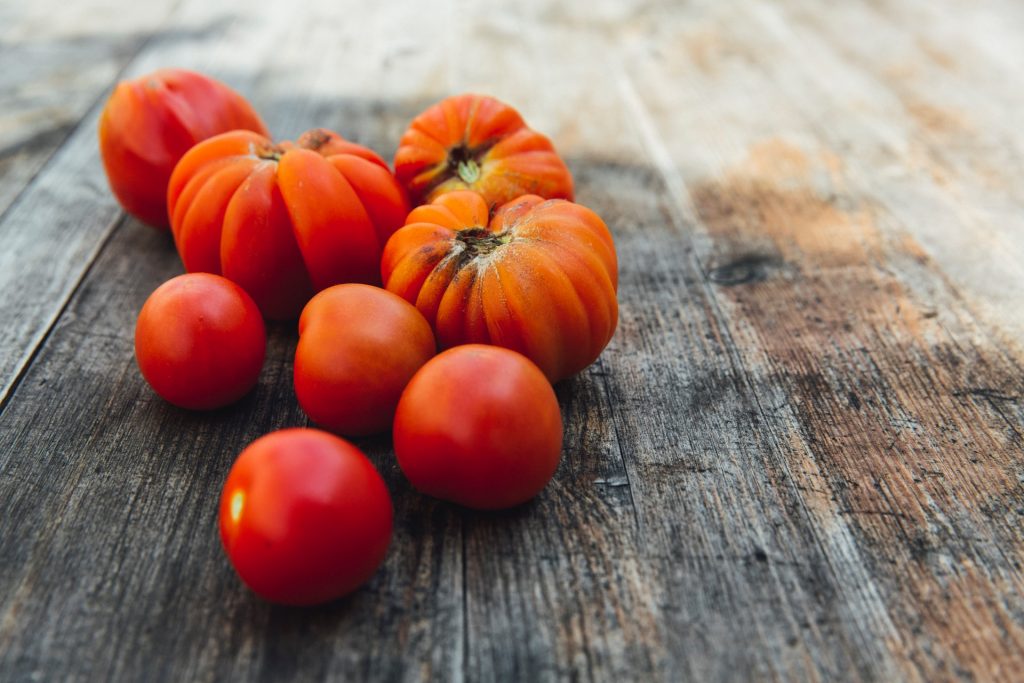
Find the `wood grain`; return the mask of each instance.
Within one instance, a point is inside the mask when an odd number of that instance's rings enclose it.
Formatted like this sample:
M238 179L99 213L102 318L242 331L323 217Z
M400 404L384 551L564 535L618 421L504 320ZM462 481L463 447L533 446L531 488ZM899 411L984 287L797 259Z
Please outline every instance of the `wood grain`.
M837 527L852 539L871 576L867 588L880 597L878 619L893 626L884 653L906 678L933 680L964 676L997 680L1022 666L1019 505L1021 450L1018 421L979 396L994 392L1004 405L1016 402L1021 366L1002 329L984 325L978 312L917 240L971 232L963 211L948 213L944 230L932 223L930 236L909 224L964 198L937 194L931 175L898 177L904 192L898 196L872 173L872 154L879 148L911 149L920 131L878 121L870 128L848 115L851 125L837 130L825 118L864 91L866 102L884 102L886 93L856 72L859 65L831 54L819 28L795 41L787 13L760 4L744 23L718 18L718 41L756 51L759 57L733 64L732 80L707 78L699 62L651 59L637 51L628 67L640 84L639 117L651 116L650 147L663 147L662 171L696 228L695 256L718 287L718 307L755 395L764 384L781 400L758 401L766 423L793 445L782 452L820 533ZM751 110L735 86L772 72L783 97L769 111ZM692 116L659 83L689 80L700 84L704 97L700 113ZM687 136L721 135L720 154L707 144L702 157L691 153ZM676 27L661 24L665 44L686 44ZM961 262L986 249L987 244L962 245ZM835 139L856 130L856 147ZM910 117L939 116L935 111L918 108ZM711 121L736 121L726 132ZM957 125L952 116L929 126ZM973 202L987 195L972 190ZM808 67L826 63L828 71Z
M90 34L92 0L74 11L93 44L79 50L74 29L55 24L33 65L0 77L0 102L20 102L22 82L86 55L107 55L70 94L63 114L33 114L31 126L0 115L0 133L21 140L58 126L0 181L0 238L0 424L0 680L979 680L1011 680L1024 666L1024 448L1021 192L1020 92L1008 86L1024 64L1024 13L1015 2L853 2L827 9L813 2L625 3L387 4L178 3L161 25L159 6L125 15L109 34ZM169 63L206 70L245 92L282 138L325 125L389 157L408 119L448 92L484 91L506 99L555 141L576 176L578 199L604 217L616 236L620 259L620 329L599 362L556 388L565 420L564 458L553 482L533 502L507 513L477 514L419 496L397 470L387 437L360 441L395 497L397 529L387 561L367 586L340 602L310 610L273 608L247 592L227 565L216 535L216 499L231 462L243 445L273 429L307 423L292 394L293 326L271 325L267 363L257 389L239 404L207 415L176 410L153 395L136 371L131 344L135 314L152 289L181 270L168 237L122 216L104 186L95 153L96 93L112 86L118 68L132 76ZM2 54L33 55L39 11L0 6Z

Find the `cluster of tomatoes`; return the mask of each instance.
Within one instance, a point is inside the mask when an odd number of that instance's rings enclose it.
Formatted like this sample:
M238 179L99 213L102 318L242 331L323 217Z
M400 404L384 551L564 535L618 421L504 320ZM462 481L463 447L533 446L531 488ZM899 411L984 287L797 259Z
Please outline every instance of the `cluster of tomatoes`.
M391 536L393 510L389 493L374 466L357 447L339 437L392 431L395 456L404 475L421 492L476 509L516 506L537 494L552 477L561 455L562 421L552 383L581 371L599 356L617 323L617 262L612 236L597 214L573 202L572 175L547 138L527 126L515 110L492 97L465 95L445 99L416 117L401 139L392 170L376 153L325 129L311 130L292 142L273 142L251 105L222 83L190 71L164 70L118 85L100 118L100 149L111 188L126 211L155 227L169 227L187 273L162 284L145 302L136 326L136 354L141 373L158 394L173 404L192 409L214 409L239 399L256 385L265 357L265 319L299 319L293 381L298 402L319 429L284 429L257 439L240 454L226 479L220 505L220 533L227 554L243 581L264 598L285 604L312 604L340 597L366 581L383 560Z

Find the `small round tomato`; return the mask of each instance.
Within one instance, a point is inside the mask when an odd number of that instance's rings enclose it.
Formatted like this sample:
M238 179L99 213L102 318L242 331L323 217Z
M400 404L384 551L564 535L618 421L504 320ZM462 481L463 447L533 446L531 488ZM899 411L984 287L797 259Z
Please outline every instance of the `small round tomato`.
M143 221L157 227L167 227L169 220L166 203L167 186L175 164L196 143L217 134L236 129L245 129L266 135L266 128L258 115L244 98L224 84L199 73L180 69L162 69L133 80L123 81L118 84L104 108L99 123L99 146L104 167L113 193L126 211Z
M424 493L476 509L502 509L525 502L542 490L557 469L562 445L562 421L557 399L547 378L530 360L516 352L499 347L471 344L446 350L424 365L407 386L400 399L394 422L394 449L400 467L413 486Z
M329 601L347 594L368 580L383 560L392 534L393 512L390 496L379 473L359 449L342 439L319 430L295 428L278 431L257 439L237 457L224 486L220 503L219 521L221 540L232 565L246 585L267 600L283 604L308 605Z
M294 384L299 403L313 421L336 432L352 435L363 435L384 432L390 427L401 392L415 372L435 354L436 346L430 326L416 308L400 297L377 287L359 284L345 284L331 287L317 294L305 307L299 321L300 336L295 355Z
M225 278L211 274L198 273L178 276L164 283L150 295L139 314L135 334L135 348L137 361L144 378L161 397L178 406L191 409L208 409L220 407L238 400L256 384L263 364L266 342L263 320L254 302L242 288Z

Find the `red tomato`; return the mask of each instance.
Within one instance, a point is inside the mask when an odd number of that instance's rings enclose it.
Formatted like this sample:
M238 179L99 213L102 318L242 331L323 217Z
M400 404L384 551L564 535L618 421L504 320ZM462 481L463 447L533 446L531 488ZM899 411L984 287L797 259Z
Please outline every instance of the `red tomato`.
M189 409L209 409L226 405L239 399L256 384L262 367L265 351L265 332L263 320L253 300L237 285L222 277L209 274L186 274L171 279L156 289L146 301L138 317L135 335L136 358L142 374L156 392L170 403Z
M473 344L451 348L425 364L410 382L400 398L394 422L394 450L400 466L411 483L421 492L476 509L497 509L515 506L535 496L553 476L559 461L562 442L562 421L555 393L542 372L523 355L505 348Z
M104 108L99 123L99 147L109 183L117 199L127 212L154 226L167 227L169 223L166 201L167 186L175 163L196 143L217 134L236 129L244 129L266 134L266 129L261 119L243 97L222 83L201 74L179 69L163 69L133 80L119 83Z
M403 222L409 209L405 194L383 160L369 149L347 141L329 130L309 130L295 142L275 143L263 136L246 131L232 131L207 140L190 149L175 168L168 187L168 204L176 246L186 270L219 273L245 287L268 318L294 319L314 293L332 285L347 282L380 284L379 264L382 245Z
M430 326L414 306L397 296L379 288L360 284L343 284L323 290L306 305L299 322L299 338L294 365L294 381L296 394L303 409L316 423L342 434L363 435L386 431L391 425L401 392L415 372L435 354L436 346Z
M309 605L336 599L354 590L372 575L385 556L392 532L393 510L387 487L371 462L352 444L319 430L295 428L278 431L257 439L242 452L232 467L223 489L219 517L221 541L230 560L240 577L253 591L271 602L296 605Z

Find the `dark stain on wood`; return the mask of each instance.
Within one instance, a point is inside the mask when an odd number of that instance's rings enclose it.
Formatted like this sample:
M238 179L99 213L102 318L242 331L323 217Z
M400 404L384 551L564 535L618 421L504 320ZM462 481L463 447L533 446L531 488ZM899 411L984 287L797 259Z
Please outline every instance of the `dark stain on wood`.
M735 259L728 263L710 268L707 275L709 280L714 283L725 286L731 286L761 282L769 277L771 269L778 266L780 262L777 257L759 254L749 254Z

